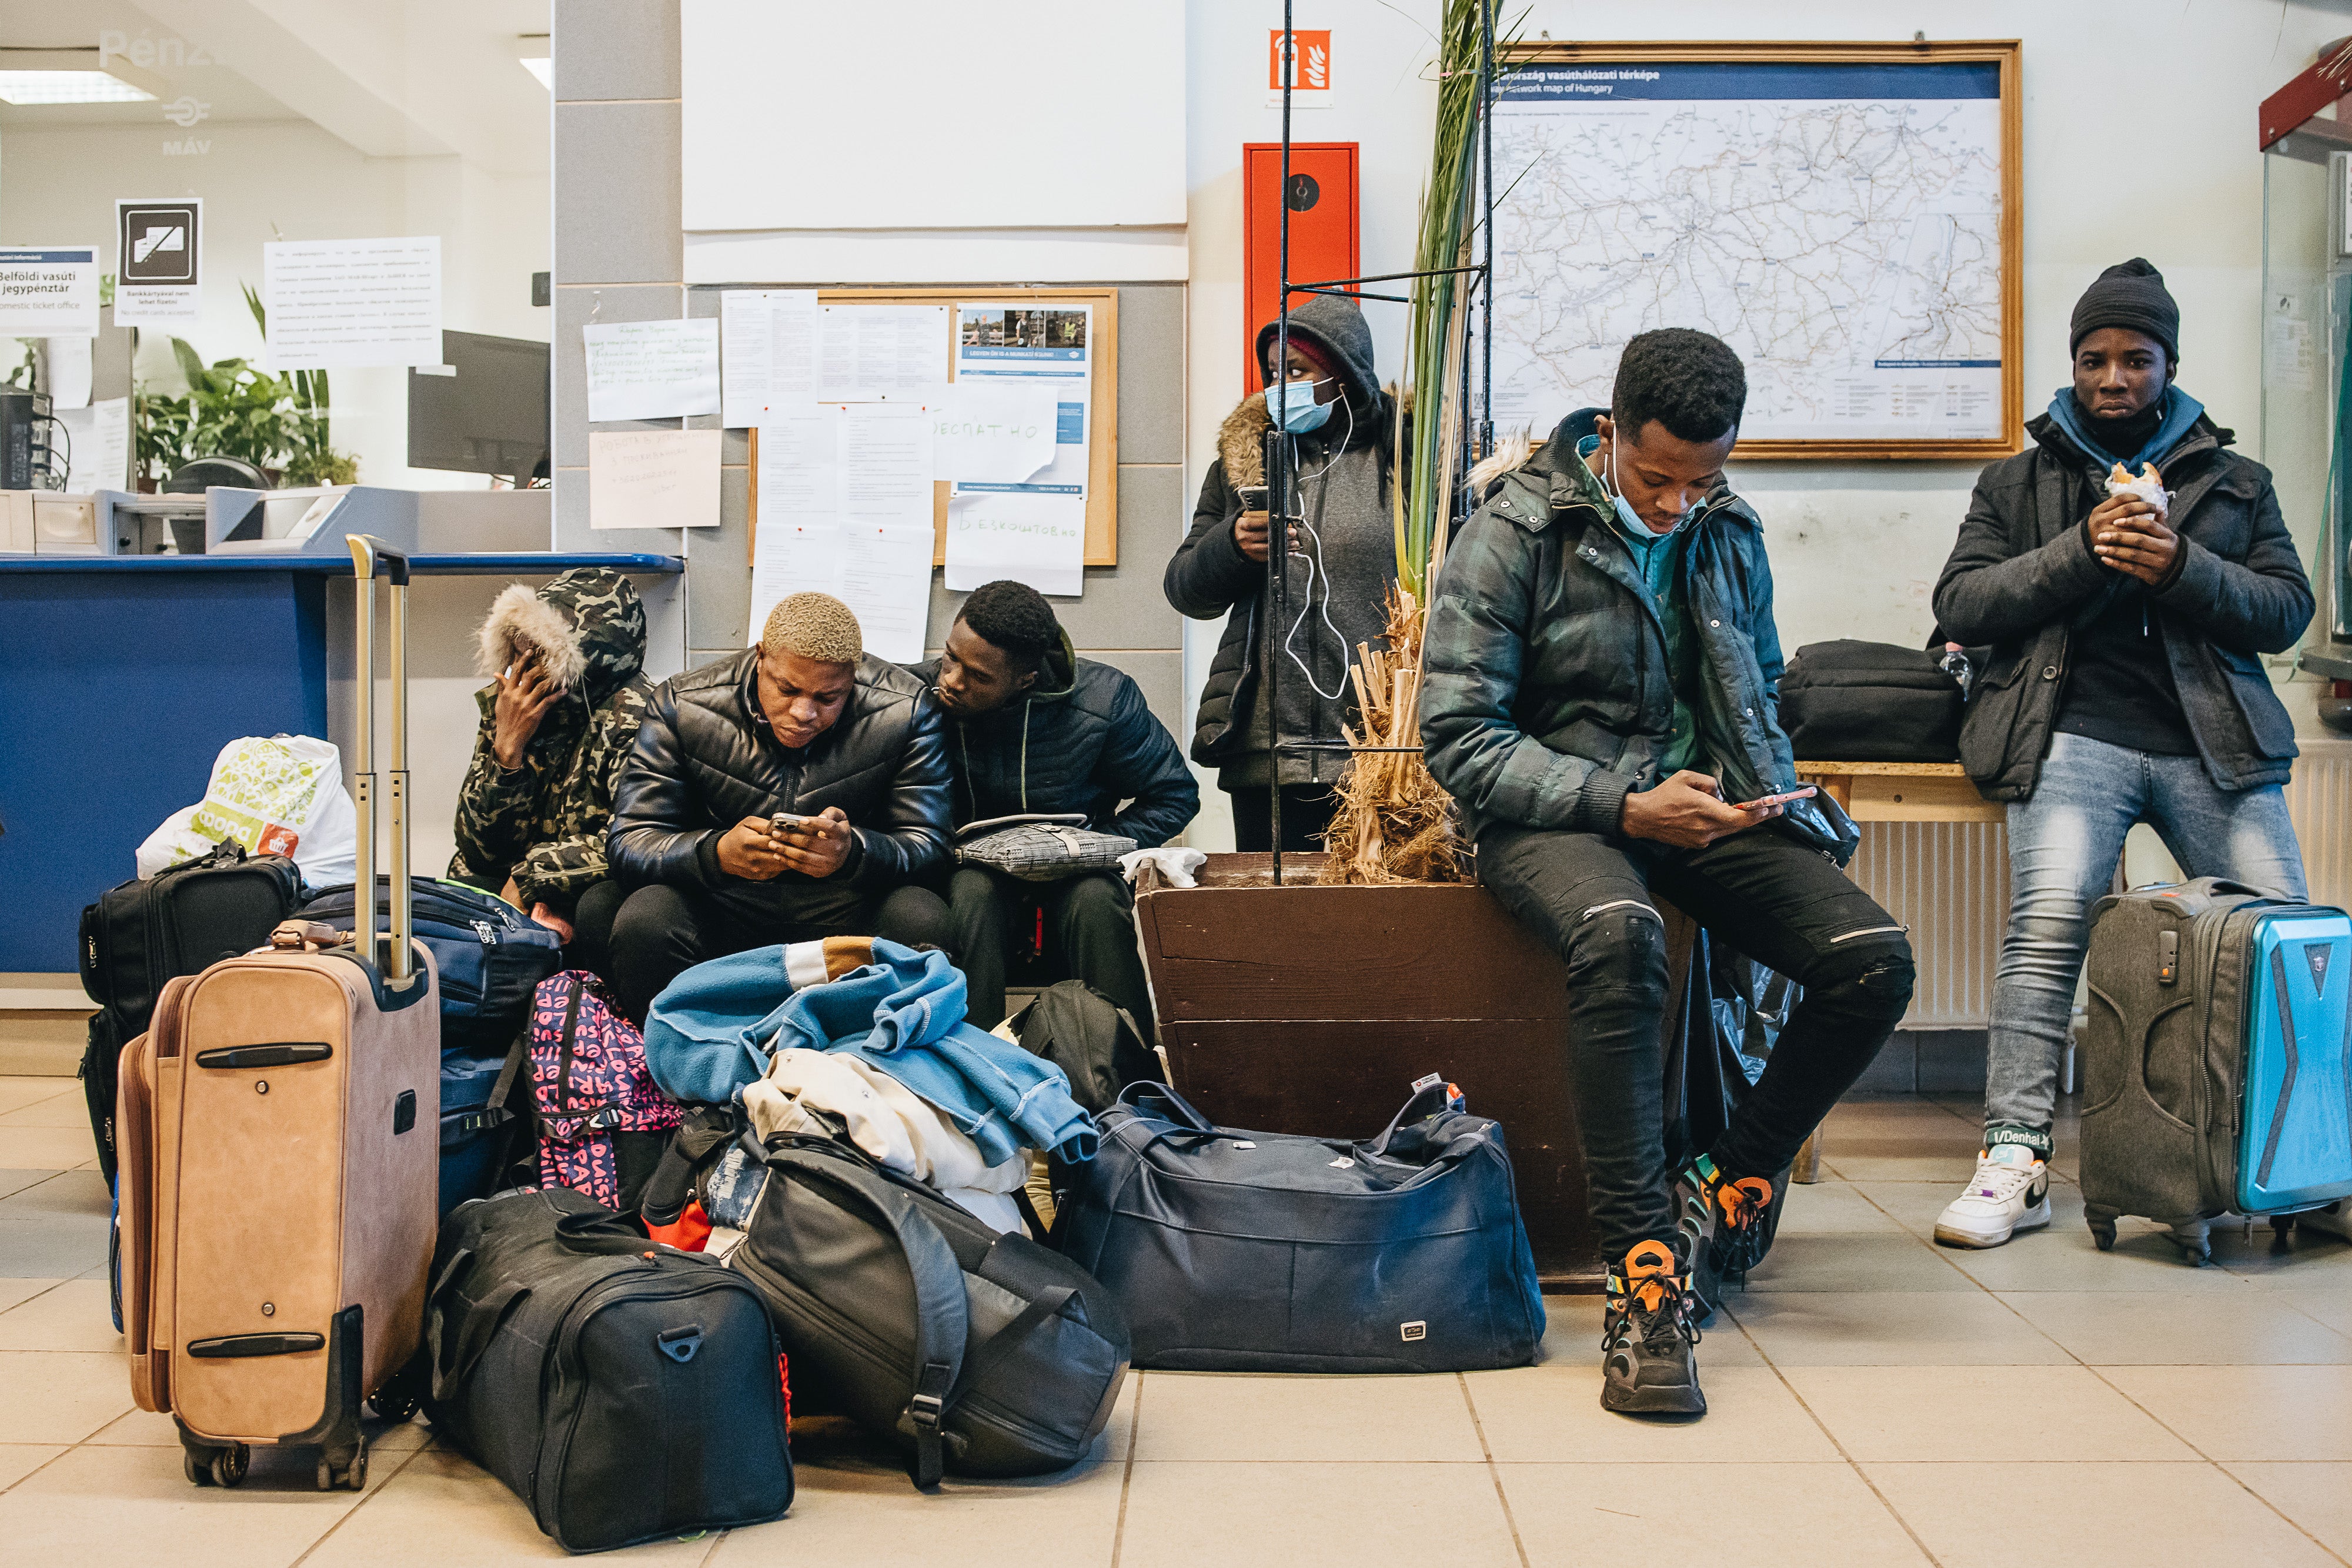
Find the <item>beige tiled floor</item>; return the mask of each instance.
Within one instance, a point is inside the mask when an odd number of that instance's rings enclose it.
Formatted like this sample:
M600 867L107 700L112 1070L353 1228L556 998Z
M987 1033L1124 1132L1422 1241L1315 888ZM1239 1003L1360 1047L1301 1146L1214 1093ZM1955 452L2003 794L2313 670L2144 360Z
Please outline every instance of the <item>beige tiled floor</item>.
M2072 1184L2058 1183L2053 1228L1988 1254L1942 1251L1928 1241L1935 1215L1970 1167L1975 1107L1955 1098L1843 1105L1829 1123L1824 1181L1793 1190L1773 1255L1699 1347L1713 1412L1697 1423L1634 1423L1598 1408L1597 1301L1554 1297L1544 1359L1530 1369L1410 1379L1134 1375L1095 1458L1064 1477L915 1493L888 1455L830 1422L796 1431L799 1497L787 1521L625 1554L679 1568L791 1563L856 1568L952 1561L965 1568L1231 1563L1529 1567L1655 1561L1838 1568L1870 1565L2352 1563L2352 1245L2312 1236L2274 1253L2267 1231L2216 1233L2216 1267L2193 1270L2147 1227L2130 1228L2113 1254L2093 1249ZM107 1213L71 1081L0 1078L0 1562L89 1567L416 1563L472 1568L562 1556L505 1489L415 1424L379 1433L364 1494L314 1492L307 1460L257 1454L254 1478L234 1493L187 1486L169 1420L133 1410L103 1285Z

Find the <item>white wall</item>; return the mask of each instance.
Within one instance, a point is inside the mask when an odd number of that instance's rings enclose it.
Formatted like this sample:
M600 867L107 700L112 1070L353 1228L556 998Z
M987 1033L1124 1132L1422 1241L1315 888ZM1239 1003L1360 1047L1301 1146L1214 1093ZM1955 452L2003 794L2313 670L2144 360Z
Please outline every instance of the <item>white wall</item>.
M2103 267L2138 253L2160 267L2183 311L2182 383L2259 454L2262 158L2255 146L2256 105L2312 61L2317 46L2352 31L2352 5L2296 0L1981 0L1906 5L1791 0L1763 9L1743 0L1681 0L1672 6L1613 7L1532 0L1520 31L1525 37L1748 39L2018 37L2023 41L2023 290L2027 413L2037 413L2066 375L2065 324L2074 298ZM1788 648L1841 635L1916 644L1931 631L1930 595L1976 476L1973 465L1906 462L1737 464L1732 478L1764 516L1776 573L1780 629ZM1265 105L1265 29L1281 25L1279 0L1191 0L1189 20L1192 335L1188 477L1195 489L1211 461L1217 425L1239 396L1234 349L1242 337L1241 144L1279 139L1279 111ZM1435 89L1430 76L1438 0L1300 0L1295 26L1333 28L1334 107L1294 116L1294 139L1361 143L1363 269L1370 274L1411 267L1419 190L1428 167ZM1384 373L1400 362L1405 307L1368 305ZM1220 628L1188 623L1188 686L1196 695ZM2308 685L2289 699L2310 731ZM2311 539L2316 519L2294 517L2297 537Z
M204 319L181 332L207 361L240 355L260 361L262 345L238 284L262 284L261 246L267 240L415 235L442 235L446 328L544 340L551 312L530 305L530 274L549 268L549 180L546 175L493 176L455 156L372 159L306 120L209 123L193 133L211 145L202 156L164 156L163 126L77 125L47 130L11 126L0 138L0 235L16 244L35 234L65 243L98 243L112 267L112 202L117 198L194 194L205 199ZM359 456L362 478L373 484L425 488L485 486L487 477L405 466L405 370L386 368L331 372L334 443ZM143 330L137 375L172 392L184 390L165 332Z

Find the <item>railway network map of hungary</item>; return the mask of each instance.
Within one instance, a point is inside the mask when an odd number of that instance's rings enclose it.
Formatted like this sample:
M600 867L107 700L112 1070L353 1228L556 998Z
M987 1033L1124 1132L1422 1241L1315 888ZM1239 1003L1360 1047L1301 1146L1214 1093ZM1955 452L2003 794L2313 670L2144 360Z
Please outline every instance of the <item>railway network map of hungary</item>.
M1499 429L1531 426L1539 439L1568 412L1608 402L1614 368L1627 340L1654 327L1696 327L1726 340L1748 366L1744 440L1945 440L2002 435L2001 120L1997 64L1594 63L1527 65L1498 82L1495 128L1496 309L1494 330L1495 416Z

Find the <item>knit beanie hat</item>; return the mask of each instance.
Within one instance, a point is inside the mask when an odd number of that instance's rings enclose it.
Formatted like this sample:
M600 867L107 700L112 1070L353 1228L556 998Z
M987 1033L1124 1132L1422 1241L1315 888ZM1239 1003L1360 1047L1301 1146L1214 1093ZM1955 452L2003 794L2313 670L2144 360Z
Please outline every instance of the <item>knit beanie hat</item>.
M2076 302L2070 320L2070 354L2090 332L2107 327L2124 328L2154 338L2164 349L2168 361L2178 361L2179 307L2166 287L2160 272L2146 259L2137 257L2105 269Z

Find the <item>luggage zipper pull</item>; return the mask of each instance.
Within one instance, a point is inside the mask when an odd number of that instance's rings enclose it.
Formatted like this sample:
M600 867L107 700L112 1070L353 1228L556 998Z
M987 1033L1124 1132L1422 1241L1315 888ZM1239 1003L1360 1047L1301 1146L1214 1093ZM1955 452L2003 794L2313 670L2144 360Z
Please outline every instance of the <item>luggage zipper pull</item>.
M481 944L487 946L496 946L498 941L497 934L492 925L486 921L477 919L471 922L477 932Z

